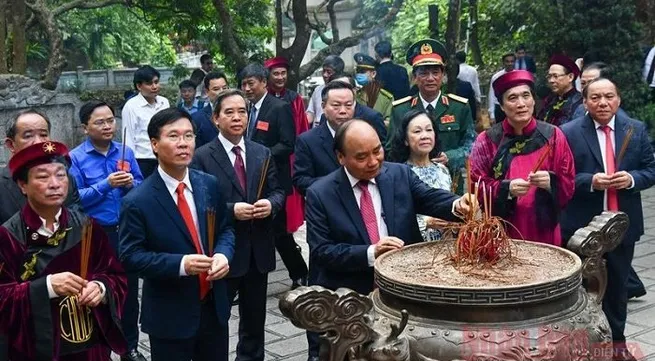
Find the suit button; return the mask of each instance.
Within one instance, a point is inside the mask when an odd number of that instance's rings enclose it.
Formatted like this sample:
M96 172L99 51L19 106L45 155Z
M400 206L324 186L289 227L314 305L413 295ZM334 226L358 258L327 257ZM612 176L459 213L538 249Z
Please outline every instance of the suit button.
M450 131L451 129L451 127L448 127L447 130Z

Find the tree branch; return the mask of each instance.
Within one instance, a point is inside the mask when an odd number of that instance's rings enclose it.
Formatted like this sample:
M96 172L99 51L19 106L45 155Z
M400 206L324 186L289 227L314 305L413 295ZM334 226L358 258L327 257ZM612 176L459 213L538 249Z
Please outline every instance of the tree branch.
M72 0L74 1L67 2L52 10L54 17L56 17L64 13L74 9L95 9L117 4L123 4L127 6L132 5L131 0L99 0L95 1L83 0Z
M343 0L329 0L329 1L326 8L330 21L332 34L332 41L334 42L338 42L340 38L339 33L338 25L337 23L337 19L334 8L336 3Z
M215 7L221 21L221 41L223 46L223 50L226 55L232 58L238 71L247 65L248 60L239 46L236 39L236 35L234 31L235 27L224 0L213 0L214 7Z
M327 37L326 33L325 35L326 25L322 23L321 23L316 12L314 12L313 15L314 18L316 23L314 24L310 22L308 22L308 26L313 30L317 32L317 34L325 44L329 45L332 43L332 39Z

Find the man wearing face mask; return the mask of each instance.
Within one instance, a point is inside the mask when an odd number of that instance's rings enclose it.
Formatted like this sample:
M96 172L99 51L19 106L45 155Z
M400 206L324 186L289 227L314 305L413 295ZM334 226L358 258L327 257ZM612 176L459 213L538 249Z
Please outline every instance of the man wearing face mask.
M356 69L355 80L361 87L357 92L357 101L377 111L383 115L385 126L388 126L391 114L393 99L393 95L388 91L382 88L382 83L376 80L376 64L375 59L367 55L360 53L354 54L354 59L357 64Z

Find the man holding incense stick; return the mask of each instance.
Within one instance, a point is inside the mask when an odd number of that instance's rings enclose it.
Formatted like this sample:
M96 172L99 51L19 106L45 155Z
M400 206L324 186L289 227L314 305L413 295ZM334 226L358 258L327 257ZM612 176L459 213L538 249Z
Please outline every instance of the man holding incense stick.
M120 258L128 272L136 272L143 280L141 319L142 331L149 335L152 361L227 361L228 349L228 321L230 313L225 277L229 271L234 252L234 235L227 209L225 197L220 193L218 180L213 176L188 167L193 157L195 145L195 130L190 114L176 108L169 108L154 114L148 126L148 134L159 165L152 175L124 198L120 214L119 238Z
M122 355L127 349L119 322L126 293L126 279L125 274L102 228L96 222L80 212L63 207L69 184L67 175L68 151L64 144L49 141L32 145L15 154L9 163L11 174L27 197L27 204L0 228L0 330L8 336L9 360L52 360L67 361L72 360L109 361L111 350Z
M636 242L644 233L644 222L642 209L641 192L655 185L655 160L650 142L643 122L617 114L622 99L614 82L606 78L600 77L589 82L583 90L583 103L588 113L583 117L574 120L561 127L568 140L575 158L575 167L577 171L575 182L575 194L565 210L562 219L562 230L564 238L568 239L577 229L585 226L596 216L605 211L623 211L629 216L630 224L622 243L606 255L607 265L607 288L603 302L603 310L610 324L614 346L614 360L636 360L626 346L625 325L627 316L628 280Z
M285 195L284 189L278 183L275 164L271 159L271 152L268 148L253 141L244 138L247 121L247 101L244 94L238 90L228 90L219 94L215 104L213 118L220 131L219 136L196 152L192 166L225 181L219 182L220 191L227 201L227 208L235 228L235 253L227 279L229 300L233 301L238 291L239 297L239 341L236 349L238 360L264 360L264 355L266 304L268 273L275 269L275 242L273 228L273 217L284 207Z
M118 227L120 204L124 195L144 180L132 149L123 144L113 141L116 125L113 109L104 102L93 100L83 105L80 109L79 116L87 138L84 142L70 152L71 164L70 173L76 181L82 204L87 214L95 219L105 231L115 252L118 253ZM138 328L139 305L138 300L138 276L128 273L128 290L122 318L122 328L128 343L129 352L121 357L121 361L146 361L145 357L137 350L139 333Z

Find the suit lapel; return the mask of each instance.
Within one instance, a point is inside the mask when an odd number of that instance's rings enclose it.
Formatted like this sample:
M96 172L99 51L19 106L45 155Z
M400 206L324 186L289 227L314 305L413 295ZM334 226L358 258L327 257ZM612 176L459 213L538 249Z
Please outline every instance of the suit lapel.
M343 204L346 211L356 228L360 236L366 243L370 243L368 233L361 215L361 213L356 201L354 193L347 176L343 167L341 169L341 176L338 182L338 186L337 190L339 198Z
M193 245L192 239L188 229L174 201L158 171L152 173L154 189L157 189L156 196L157 200L179 230L184 233L188 241Z
M245 190L242 189L240 184L237 179L235 170L223 146L217 138L211 143L212 150L211 155L214 160L218 165L225 173L232 184L245 199Z
M394 185L387 172L387 168L383 165L381 172L376 179L379 191L381 197L383 220L387 226L388 234L391 235L395 234L394 219L395 221L395 211L394 204L395 200Z
M254 137L259 131L257 128L257 122L261 120L264 120L269 121L263 117L267 115L270 100L270 98L274 96L268 93L264 95L264 99L261 105L259 110L258 108L257 116L255 120L255 125L253 129L253 133L251 138L250 139L254 138Z
M585 121L582 128L582 133L585 140L598 164L604 169L604 164L602 160L601 150L599 145L598 138L593 120L588 116L586 116Z
M433 118L439 125L441 122L440 118L448 109L448 105L444 103L444 101L445 95L439 95L441 96L437 99L437 103L435 109L433 113Z
M198 220L200 239L203 245L203 249L205 250L205 254L211 254L208 251L208 246L206 228L207 224L206 215L207 208L206 197L209 191L206 184L198 174L189 169L189 177L193 191L193 196Z
M329 129L326 121L320 125L321 132L320 135L322 139L322 145L326 153L334 163L335 167L339 167L339 164L334 151L334 140Z
M247 199L249 203L253 203L257 201L257 193L259 185L259 181L262 175L265 160L263 155L255 151L250 141L245 141L246 153L246 171L247 193Z

